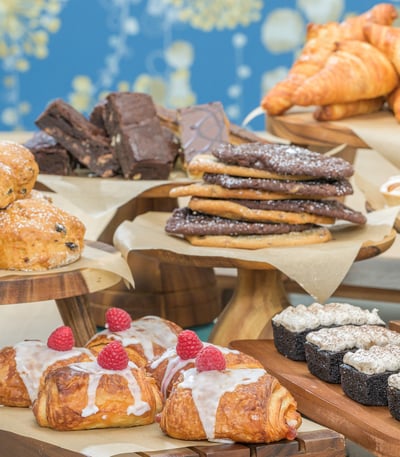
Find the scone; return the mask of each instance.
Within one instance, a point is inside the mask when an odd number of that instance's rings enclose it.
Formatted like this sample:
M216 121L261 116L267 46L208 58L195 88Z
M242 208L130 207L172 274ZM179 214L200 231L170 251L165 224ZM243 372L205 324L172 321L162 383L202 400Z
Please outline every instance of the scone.
M105 329L97 333L87 342L86 347L97 355L110 341L120 341L122 345L126 350L130 360L139 366L144 367L147 363L163 353L167 348L175 346L177 340L177 336L183 329L173 322L157 316L146 316L133 320L125 310L114 307L107 310L105 315L106 327Z
M209 346L202 349L196 357L195 367L184 371L167 398L160 419L160 426L163 432L174 438L186 440L194 440L225 441L249 443L267 443L284 439L295 439L302 418L297 411L297 404L290 392L262 368L226 368L224 356L216 347Z
M39 173L39 168L33 154L24 146L14 142L8 141L0 141L0 208L4 208L17 199L25 198L33 188Z
M43 271L70 264L80 258L84 245L85 226L78 218L54 205L46 199L33 197L14 201L5 209L0 211L0 228L2 235L0 239L0 269L27 271Z
M166 399L169 395L174 385L183 371L195 367L195 358L202 348L208 346L213 346L218 348L224 356L227 368L263 368L262 364L257 360L251 356L236 350L211 344L211 343L201 341L194 331L187 329L179 333L176 346L170 347L162 354L151 361L146 368L149 373L155 378L160 389Z
M93 359L93 356L88 349L75 347L71 328L62 325L50 335L47 342L36 340L28 340L20 342L13 346L7 346L0 350L0 405L6 406L25 407L30 407L37 396L44 377L49 371L70 363Z
M43 427L47 427L57 430L78 430L115 427L129 427L149 424L153 423L163 404L162 396L153 378L146 374L145 370L130 362L126 352L119 341L112 341L98 355L97 360L89 362L75 363L50 372L47 376L32 409L38 424Z

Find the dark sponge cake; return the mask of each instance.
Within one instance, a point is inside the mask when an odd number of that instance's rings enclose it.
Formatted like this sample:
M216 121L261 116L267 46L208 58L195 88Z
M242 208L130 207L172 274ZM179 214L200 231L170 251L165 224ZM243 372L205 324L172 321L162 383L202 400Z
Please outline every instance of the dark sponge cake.
M400 371L400 346L391 344L384 346L373 346L368 349L360 349L352 353L350 352L346 353L343 358L343 363L340 367L341 377L341 385L344 392L348 397L361 404L371 406L384 406L388 405L387 389L389 376Z
M343 357L349 352L353 352L360 348L367 349L375 345L380 346L384 346L390 344L395 344L400 346L400 334L388 329L384 326L370 325L363 325L359 326L351 325L329 328L324 328L317 331L309 332L306 337L305 348L306 359L309 371L318 378L330 383L341 383L341 377L340 366L343 361Z
M388 406L390 414L396 419L400 421L400 373L398 374L394 374L390 375L388 379L387 394Z
M275 346L280 353L292 360L301 361L306 361L304 346L306 340L306 336L309 332L328 327L334 327L347 324L358 325L370 324L371 325L385 325L384 321L379 317L377 309L369 310L356 306L344 303L331 303L323 305L318 303L314 303L310 305L300 304L296 306L290 306L286 308L281 312L273 317L272 321L273 335Z

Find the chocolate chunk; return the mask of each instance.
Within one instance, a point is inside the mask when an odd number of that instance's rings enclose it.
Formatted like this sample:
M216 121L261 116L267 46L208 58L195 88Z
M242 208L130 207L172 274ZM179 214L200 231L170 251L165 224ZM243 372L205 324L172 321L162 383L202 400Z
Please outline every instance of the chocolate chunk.
M105 132L106 132L104 120L105 114L105 108L106 102L107 101L103 100L94 106L94 107L92 111L89 116L89 121L93 123L96 126Z
M24 146L26 147L32 152L39 167L40 173L44 174L65 175L71 175L76 162L66 149L52 137L41 131L39 131L34 133L32 137L25 142Z
M314 214L320 216L325 216L348 221L353 223L362 225L366 223L366 217L360 212L352 209L337 200L299 200L295 199L281 200L256 200L234 199L229 199L229 201L245 206L248 208L258 210L268 210L289 212Z
M186 207L175 209L167 221L165 227L166 232L171 234L192 235L202 236L205 235L229 235L233 236L240 235L281 234L292 232L298 232L308 230L317 227L315 224L298 224L270 223L248 222L223 218L216 216L211 216L201 213L195 212Z
M120 92L108 94L106 101L104 122L111 141L115 156L120 163L124 177L130 179L167 179L172 168L172 155L169 142L164 135L152 99L149 95L141 93Z
M329 180L323 179L302 181L292 180L265 179L261 178L240 177L221 174L204 173L203 177L203 181L210 184L216 184L229 189L254 189L287 194L294 194L305 197L309 196L320 197L343 196L353 194L353 188L351 184L347 179Z
M229 143L229 124L225 115L222 104L219 101L206 104L192 106L178 110L178 120L180 128L180 135L183 153L184 162L189 163L198 154L208 152L221 143Z
M302 147L291 145L252 143L245 143L240 145L222 144L212 150L212 154L222 162L231 165L235 165L269 171L282 175L303 175L316 178L334 179L347 178L352 176L354 172L353 166L342 158L326 156L320 153L314 152Z
M85 166L95 174L104 177L109 177L115 175L119 170L119 165L113 156L110 144L110 139L104 135L104 132L93 124L70 105L59 98L48 105L45 111L39 116L35 122L37 126L51 136L74 156L78 162Z

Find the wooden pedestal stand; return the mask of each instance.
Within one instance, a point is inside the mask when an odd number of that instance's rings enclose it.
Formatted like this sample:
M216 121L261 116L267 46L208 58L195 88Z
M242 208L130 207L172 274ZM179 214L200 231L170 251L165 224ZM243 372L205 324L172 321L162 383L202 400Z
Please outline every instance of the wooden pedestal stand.
M105 289L113 286L121 281L121 277L99 270L92 271L86 270L84 278L81 270L59 273L35 274L20 276L8 276L0 279L0 305L26 303L37 302L47 300L55 300L64 324L70 326L74 333L76 346L82 346L96 333L96 326L91 314L87 298L88 291ZM103 243L91 243L94 247L107 251L114 249ZM93 275L90 290L87 284L85 277L90 279Z
M273 315L280 311L289 304L284 285L284 279L282 273L269 264L244 260L219 257L184 255L170 251L157 249L159 250L139 251L144 254L156 257L162 262L187 266L189 265L203 267L237 268L237 276L232 297L219 316L208 341L219 345L226 346L233 340L246 339L257 339L270 338L272 334L271 319ZM379 242L368 242L363 245L358 254L356 261L367 259L375 256L387 250L394 242L397 233L393 229L389 235Z

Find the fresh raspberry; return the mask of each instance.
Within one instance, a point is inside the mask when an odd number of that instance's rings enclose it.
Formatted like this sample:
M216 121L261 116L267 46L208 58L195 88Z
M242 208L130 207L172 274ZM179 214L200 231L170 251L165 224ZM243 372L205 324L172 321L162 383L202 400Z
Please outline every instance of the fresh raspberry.
M127 368L129 360L128 355L125 349L119 341L113 341L105 346L100 352L97 357L97 361L100 366L105 369L110 370L122 370Z
M183 330L178 334L177 341L176 350L177 354L181 359L185 360L195 358L203 346L202 342L194 331L190 330Z
M114 332L126 330L130 328L132 320L128 312L122 309L116 307L112 307L107 310L105 314L106 326L110 331Z
M74 346L75 342L74 337L72 330L69 326L60 326L53 331L48 338L47 342L47 346L51 349L59 351L66 351L71 350Z
M226 361L224 356L222 352L216 347L212 345L208 345L203 348L198 354L195 360L195 365L198 371L205 371L216 370L223 371L226 367Z

